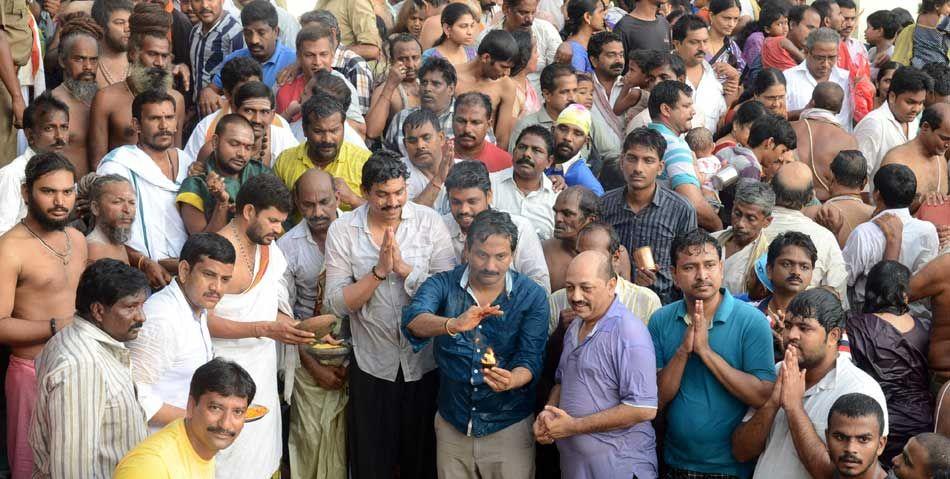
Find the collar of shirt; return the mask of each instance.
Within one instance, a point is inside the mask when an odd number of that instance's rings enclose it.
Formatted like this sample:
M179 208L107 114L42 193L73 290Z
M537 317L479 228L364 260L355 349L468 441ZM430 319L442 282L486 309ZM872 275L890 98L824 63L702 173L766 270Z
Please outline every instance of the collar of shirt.
M334 53L333 64L333 68L342 68L345 66L346 60L345 56L346 50L340 43L338 45Z
M600 91L604 93L612 105L619 99L619 95L623 87L623 76L618 76L615 80L612 86L611 91L607 92L603 85L600 81L596 73L591 73L595 87Z
M283 56L289 55L295 58L296 56L296 52L288 47L277 41L275 50L273 55L265 62L263 62L262 66L272 66L276 65Z
M554 121L547 112L546 103L544 103L538 111L534 115L540 125L545 126L549 126L553 125Z
M195 28L197 32L201 37L205 37L213 32L218 31L228 18L233 18L231 14L227 11L223 10L218 20L209 29L207 33L204 32L200 23L195 25Z
M802 61L800 64L786 71L790 71L799 75L806 80L813 86L817 85L819 82L811 73L808 69L805 61ZM834 66L828 80L840 84L845 83L849 83L849 75L848 71L836 66Z
M537 191L546 191L554 194L553 182L549 179L547 175L542 172L541 175L541 186L540 190L534 190ZM508 172L504 178L503 176L502 182L510 182L512 185L512 187L520 192L521 191L514 179L514 171L513 167L503 170ZM535 192L529 192L527 196Z
M287 232L288 237L292 239L304 239L308 242L317 247L317 244L313 238L312 233L310 229L306 219L304 218L293 228ZM340 214L338 211L338 215Z
M838 374L839 370L851 366L849 359L843 355L838 354L835 367L827 373L821 380L805 391L804 396L806 398L820 393L827 390L833 390L837 384Z
M615 294L614 298L609 308L595 324L591 330L585 337L583 341L579 341L578 335L584 321L577 317L571 324L566 333L570 341L571 349L574 349L590 340L598 332L608 333L614 329L618 320L622 317L621 313L616 309L624 307L620 302L619 295Z
M477 298L473 290L471 289L469 279L470 271L470 267L466 266L460 278L459 287L466 291L476 303L474 304L481 306L478 302ZM513 289L513 277L510 268L506 271L505 286L505 290L504 290L506 297L510 298L510 295Z
M580 160L582 160L580 150L576 155L569 160L559 165L554 165L553 169L556 170L560 169L563 173L563 174L567 174L574 165Z
M650 201L653 206L662 207L662 200L666 198L663 196L670 193L658 184L656 186L654 194ZM623 203L623 207L624 209L632 212L632 210L627 202L626 195L628 191L627 186L623 186L623 194L621 200Z
M186 297L177 277L167 287L171 293L179 303L179 307L184 311L186 310L190 312L194 320L200 322L203 317L207 314L207 310L203 308L199 310L197 314L195 314L193 307Z
M886 214L892 214L900 219L901 219L902 223L906 223L907 221L913 219L909 212L909 208L896 208L894 209L886 209L882 211L868 221L872 221Z
M665 136L671 136L669 137L679 138L679 135L674 132L665 124L655 121L653 121L647 125L648 127L656 130L660 133Z
M732 313L735 300L729 291L725 288L720 288L721 299L715 313L713 321L709 325L708 329L712 329L715 323L725 324ZM692 322L686 308L685 299L678 301L678 310L676 316L681 317L688 327Z
M714 71L711 65L708 61L704 60L701 63L703 67L703 74L698 85L692 85L687 76L686 82L693 90L694 97L698 89L706 83L710 81L715 81L718 85L718 80Z
M775 206L773 210L773 216L782 216L790 218L794 218L800 220L811 220L800 211L787 208L779 206Z
M77 332L90 337L101 344L118 358L124 362L128 360L130 354L128 349L124 343L113 338L104 331L91 322L77 315L74 318L72 327L76 329Z
M886 100L877 110L880 110L880 118L891 123L903 136L903 129L900 122L896 119L890 106L890 100ZM911 127L918 122L916 117L914 121L909 122L908 127L910 133L913 134ZM869 115L874 113L873 110Z

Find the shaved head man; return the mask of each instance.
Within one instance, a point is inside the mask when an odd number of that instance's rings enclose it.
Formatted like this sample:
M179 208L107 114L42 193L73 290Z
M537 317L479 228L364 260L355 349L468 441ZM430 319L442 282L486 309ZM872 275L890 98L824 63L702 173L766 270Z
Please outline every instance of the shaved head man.
M857 150L858 144L854 137L842 128L835 117L841 110L844 100L844 90L835 82L820 82L814 89L811 100L798 121L791 123L797 138L797 152L801 162L812 167L817 173L815 192L820 201L824 201L831 197L831 186L833 179L831 164L838 153L843 150Z

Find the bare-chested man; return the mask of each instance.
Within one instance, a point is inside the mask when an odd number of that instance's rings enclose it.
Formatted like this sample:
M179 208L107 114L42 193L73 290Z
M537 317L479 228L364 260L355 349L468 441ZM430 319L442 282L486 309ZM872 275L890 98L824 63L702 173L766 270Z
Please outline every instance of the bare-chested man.
M116 174L109 174L96 178L89 194L90 207L95 220L95 228L86 236L88 251L87 263L91 263L101 259L110 258L129 264L129 257L125 244L131 237L131 229L136 213L136 201L135 190L127 178Z
M417 39L407 34L401 34L389 41L390 59L391 63L386 81L374 91L371 102L371 106L365 117L366 121L366 138L379 138L385 131L386 125L395 114L404 109L418 107L420 103L420 93L417 73L421 63L421 47Z
M124 81L129 72L129 58L128 54L130 35L130 18L133 6L131 0L99 0L92 4L91 15L104 32L103 40L100 44L99 57L96 80L99 88L104 88L116 83Z
M515 98L516 85L508 76L519 53L517 42L511 34L504 30L493 30L486 35L479 45L476 58L458 67L458 84L456 90L456 95L468 92L480 92L489 96L492 103L493 114L492 123L497 144L506 146L509 142L509 136L514 125L513 111Z
M939 390L942 385L950 380L950 277L947 273L950 268L950 255L943 254L939 256L926 265L916 274L910 280L909 302L930 298L933 322L931 329L928 356L928 365L932 374L931 378L933 391Z
M28 435L32 412L37 395L36 373L33 360L42 349L46 341L72 321L75 305L75 294L80 276L86 264L86 241L79 231L66 226L75 202L75 168L64 156L54 152L39 153L28 162L22 195L28 206L28 215L0 238L0 343L9 346L12 354L5 378L5 391L7 415L7 443L9 463L14 477L29 477L32 473L32 452L28 444Z
M892 163L904 164L913 170L917 179L917 200L912 208L912 212L928 194L935 193L946 195L950 192L948 184L947 160L945 155L950 147L950 104L938 103L925 108L920 120L920 126L917 137L903 145L893 148L884 158L880 166Z
M62 154L76 166L78 179L84 176L91 170L87 153L87 138L90 107L94 97L99 88L97 81L97 72L99 63L101 31L94 31L95 24L88 24L88 17L80 17L62 26L60 30L60 37L58 61L63 73L63 83L51 92L54 97L68 105L70 114L68 144Z
M834 176L831 170L831 163L841 150L856 150L858 146L854 137L842 128L836 119L844 100L844 90L835 82L821 82L814 89L810 103L802 113L799 120L791 123L797 137L797 150L800 161L810 166L815 180L815 194L820 201L824 201L831 197L831 184Z
M168 38L168 22L149 10L158 6L139 2L130 21L134 27L129 43L128 55L130 64L128 77L123 81L102 89L96 94L91 108L88 144L88 155L90 166L95 168L100 160L110 151L122 145L135 145L139 139L132 125L131 103L136 96L147 90L160 90L168 93L174 98L177 126L174 138L174 147L180 147L185 113L184 97L172 87L172 63L171 44Z
M843 150L836 155L830 166L833 177L829 184L830 197L826 199L823 205L817 206L810 206L803 209L802 213L836 233L839 245L842 249L854 228L863 223L869 221L874 211L874 207L864 202L862 196L868 181L867 163L862 153L857 150Z
M544 241L542 245L550 276L552 291L556 291L564 287L565 276L569 263L577 253L575 248L577 235L582 228L600 217L601 202L597 195L587 188L580 186L573 186L565 189L558 196L554 205L555 222L553 238Z

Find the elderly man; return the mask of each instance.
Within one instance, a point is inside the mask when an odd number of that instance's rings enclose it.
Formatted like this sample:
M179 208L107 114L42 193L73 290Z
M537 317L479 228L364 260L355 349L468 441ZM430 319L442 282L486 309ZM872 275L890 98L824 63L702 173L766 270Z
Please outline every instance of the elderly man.
M68 143L63 153L76 167L78 177L83 177L90 169L86 140L89 127L90 106L98 89L97 80L101 37L96 36L77 23L69 22L61 26L59 39L58 60L63 76L63 83L52 91L52 96L67 105L70 115Z
M920 203L929 195L947 195L950 191L950 184L947 180L947 163L946 153L950 145L950 104L944 103L937 103L926 108L920 118L920 129L917 137L903 145L893 148L883 159L881 166L896 163L908 166L914 173L917 179L917 199L914 204Z
M126 344L135 339L146 320L141 309L148 293L148 283L143 273L117 260L105 259L91 264L81 275L77 291L76 316L71 326L50 340L36 359L38 394L30 435L35 464L32 477L45 478L110 478L120 459L147 436L145 415L137 400L137 390L131 376L131 356Z
M554 233L552 238L544 241L542 245L551 280L551 290L555 291L564 287L564 276L571 260L576 254L576 241L577 233L586 225L601 218L602 213L601 202L597 195L589 189L579 186L574 186L563 190L558 196L553 208L555 219Z
M825 441L830 409L837 399L849 393L861 393L872 397L883 410L882 436L888 435L887 409L884 395L879 385L848 358L838 354L838 344L842 334L846 314L834 293L824 288L815 288L798 294L790 303L784 317L783 342L786 346L784 360L773 366L778 377L765 402L751 407L745 421L732 432L732 452L739 461L749 461L758 457L753 478L833 477L835 466Z
M543 412L538 415L533 430L541 443L556 441L560 454L560 466L565 478L656 478L658 469L655 447L655 433L650 422L656 415L658 403L657 382L654 374L656 357L650 335L642 320L625 308L615 293L617 277L609 257L598 251L585 251L573 259L568 269L566 284L572 312L577 316L564 336L564 346L557 370L557 384L552 391Z
M96 177L89 192L89 204L92 214L95 219L95 227L86 237L89 263L105 258L110 258L129 264L129 258L125 243L130 239L132 232L132 226L136 213L136 202L135 191L130 181L124 177L113 174Z
M838 33L830 28L820 28L811 32L806 39L805 61L783 72L787 82L787 107L790 119L798 119L802 110L806 108L811 99L813 91L819 82L830 81L837 83L842 88L844 101L841 110L836 116L839 125L847 132L851 132L853 128L852 117L850 78L848 71L837 66L840 37Z
M456 259L448 232L438 214L429 208L408 202L406 186L408 171L398 156L389 152L380 152L372 156L363 166L361 191L368 200L365 204L345 214L329 227L326 250L328 308L335 314L350 317L353 333L354 357L349 370L351 400L348 409L348 433L351 473L355 479L384 476L398 466L406 477L423 478L436 476L432 459L436 455L432 421L436 408L435 400L438 379L431 347L413 351L402 333L393 327L419 286L431 275L454 268ZM408 450L402 448L409 443L415 445Z
M439 478L474 476L497 478L534 478L534 447L531 428L536 379L540 375L547 336L547 308L544 291L530 278L510 269L519 241L518 229L506 213L486 209L476 216L468 231L465 242L465 254L469 263L431 277L423 284L404 312L402 322L404 333L417 352L431 342L440 373L439 407L436 417L436 461Z
M810 166L815 173L815 191L817 199L825 202L833 195L831 192L834 176L831 165L841 151L858 150L858 144L854 136L845 130L837 116L846 100L842 87L833 81L819 82L815 87L810 101L797 120L791 123L797 138L797 153L800 161Z
M190 237L184 245L180 254L176 278L167 286L148 298L144 305L144 312L148 321L130 347L133 364L132 372L139 389L139 396L152 433L179 418L184 417L188 396L188 384L196 369L213 358L213 349L207 323L207 313L215 308L232 276L236 254L232 245L221 236L210 233L199 233Z
M762 231L771 223L773 210L775 206L775 194L768 184L753 180L741 179L737 187L731 218L731 226L725 230L714 234L724 252L723 266L724 284L731 293L738 295L748 292L750 280L755 278L755 262L767 250L770 240Z
M488 172L484 164L473 160L458 162L450 170L445 181L446 194L451 212L442 216L451 237L456 255L459 263L466 263L471 258L466 258L466 250L465 246L470 229L479 213L489 209L493 194ZM550 292L550 279L541 244L530 222L521 216L510 214L510 220L516 227L519 234L517 243L512 253L511 268L528 277L544 289L546 293Z

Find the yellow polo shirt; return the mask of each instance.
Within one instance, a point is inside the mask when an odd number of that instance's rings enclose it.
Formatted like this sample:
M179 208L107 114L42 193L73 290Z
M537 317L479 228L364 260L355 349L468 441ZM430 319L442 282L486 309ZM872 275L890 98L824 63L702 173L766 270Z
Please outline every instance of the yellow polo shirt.
M177 479L181 478L198 479L214 479L214 459L206 461L197 455L188 438L183 419L177 419L142 442L131 451L118 463L113 479Z
M340 148L337 158L323 169L332 176L342 178L355 194L361 195L360 189L363 165L371 155L370 151L348 142L344 141ZM296 182L303 173L315 166L307 154L307 141L297 146L283 151L278 157L274 166L274 172L292 192ZM348 206L342 209L350 209Z

